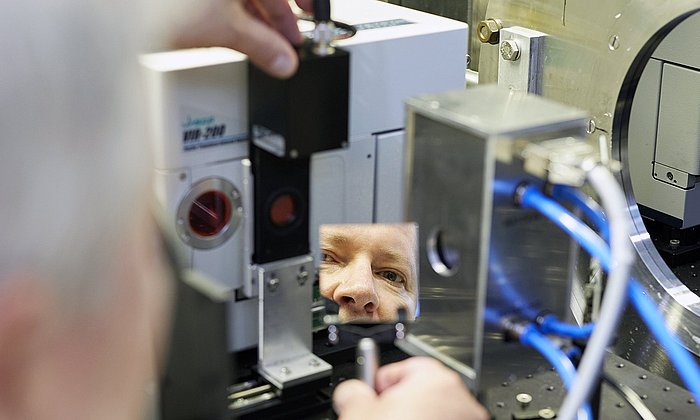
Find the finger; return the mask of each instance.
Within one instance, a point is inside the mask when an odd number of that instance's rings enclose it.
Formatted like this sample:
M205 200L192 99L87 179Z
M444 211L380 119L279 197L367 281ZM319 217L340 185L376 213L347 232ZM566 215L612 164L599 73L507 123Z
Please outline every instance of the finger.
M363 406L366 411L366 405L372 401L376 400L377 396L374 390L361 381L354 379L350 379L339 384L335 389L333 393L333 407L339 417L345 416L352 417L351 413L353 409L361 408Z
M242 9L233 11L233 34L222 46L233 48L248 55L249 59L257 66L273 76L283 78L289 77L295 72L298 65L298 58L291 45L278 33L259 20L253 18Z
M377 372L375 380L377 392L381 393L385 390L399 383L412 375L419 375L425 373L430 374L430 372L444 367L440 362L428 357L412 357L399 362L386 365L380 368Z
M250 13L247 9L248 2L222 0L212 2L210 7L200 16L174 33L174 37L171 41L173 47L178 49L216 46L232 48L248 55L251 62L274 77L286 78L294 74L298 65L298 58L289 42L273 29Z
M296 4L302 9L308 12L312 12L313 10L313 0L296 0Z
M287 0L258 0L258 4L263 8L271 25L291 42L296 45L300 44L302 41L302 36L298 28L297 19L292 10Z

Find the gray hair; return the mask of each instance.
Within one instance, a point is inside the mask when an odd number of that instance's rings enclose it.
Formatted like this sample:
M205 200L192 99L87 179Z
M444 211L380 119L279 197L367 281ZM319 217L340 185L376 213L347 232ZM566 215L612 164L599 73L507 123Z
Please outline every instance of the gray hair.
M2 226L0 237L0 281L15 273L29 273L51 281L58 291L80 307L85 303L81 297L103 295L105 273L112 272L109 266L118 264L118 247L124 246L124 231L133 215L143 208L150 179L148 143L137 56L150 34L139 28L147 28L153 9L138 1L64 0L24 0L3 2L0 8L0 49L4 56L0 68L0 218Z

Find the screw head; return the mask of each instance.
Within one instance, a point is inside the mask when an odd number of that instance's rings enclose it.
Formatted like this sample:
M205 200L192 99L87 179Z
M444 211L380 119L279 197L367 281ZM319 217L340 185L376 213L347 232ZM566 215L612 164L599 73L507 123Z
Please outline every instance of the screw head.
M268 280L267 284L270 291L275 291L278 287L280 283L280 281L277 277L273 277Z
M501 56L504 60L509 61L515 61L519 59L520 55L520 48L515 40L505 40L500 43L500 48L499 48Z
M297 278L299 285L304 285L307 280L309 277L309 273L305 269L305 267L301 267L301 268L298 274L297 273Z
M526 393L521 393L516 395L516 401L520 403L523 407L526 406L531 403L533 399L531 395Z
M618 49L620 45L620 40L618 35L613 35L609 40L609 49L612 51L614 51Z
M538 411L538 415L543 419L550 419L555 418L556 414L551 408L546 408Z
M594 119L590 119L588 123L587 132L588 134L592 134L596 129L597 128L596 123Z

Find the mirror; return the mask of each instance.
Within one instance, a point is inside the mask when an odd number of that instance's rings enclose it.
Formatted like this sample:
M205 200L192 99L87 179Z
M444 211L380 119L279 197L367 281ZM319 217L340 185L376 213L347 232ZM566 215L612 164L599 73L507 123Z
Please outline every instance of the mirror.
M319 232L320 243L319 282L321 296L337 304L339 322L368 323L390 322L399 320L399 310L404 308L406 320L414 320L418 312L418 268L417 225L409 223L402 224L337 224L321 225Z

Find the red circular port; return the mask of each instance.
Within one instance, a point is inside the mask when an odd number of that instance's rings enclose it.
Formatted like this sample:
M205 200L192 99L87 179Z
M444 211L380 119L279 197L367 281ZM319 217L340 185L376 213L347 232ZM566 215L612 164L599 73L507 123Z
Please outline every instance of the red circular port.
M293 196L287 193L281 194L275 198L270 207L269 216L273 224L279 227L285 227L291 225L297 218L297 207L296 202Z
M189 214L189 223L192 230L195 234L204 237L210 237L215 235L222 231L228 224L231 218L231 205L230 201L222 192L216 191L209 191L199 195L193 202Z

